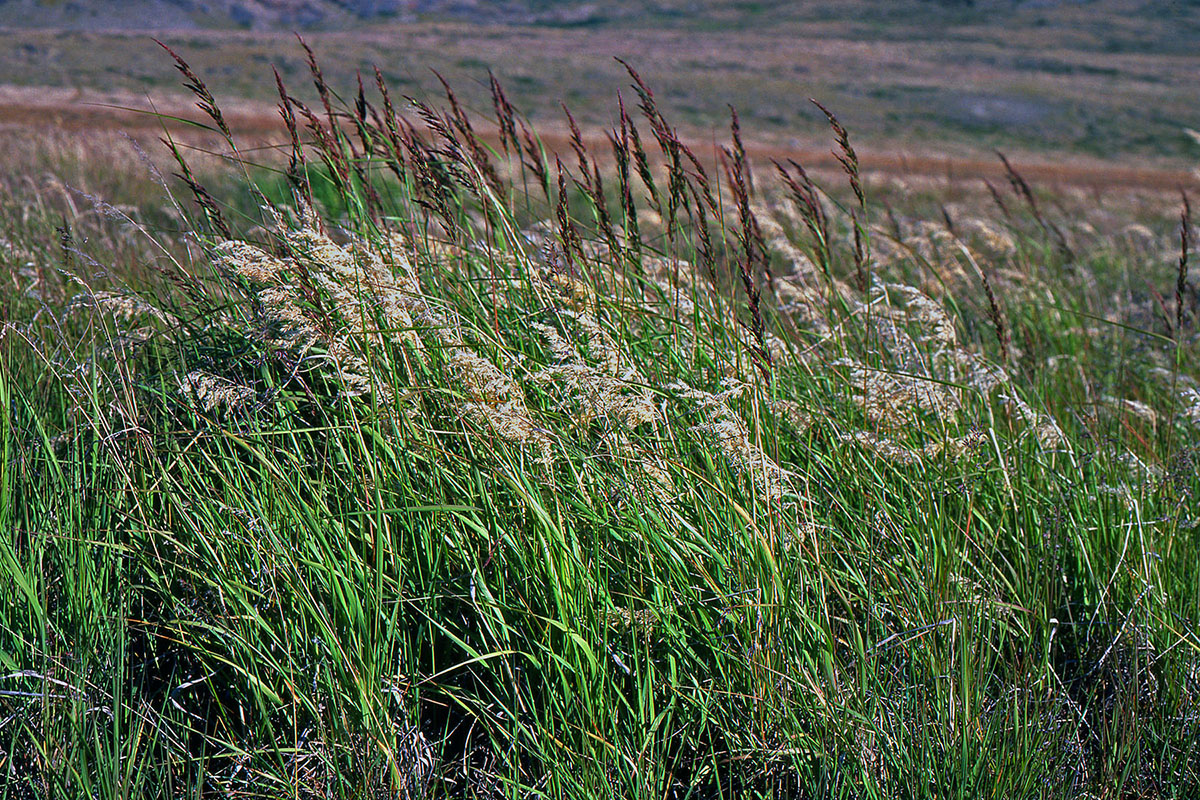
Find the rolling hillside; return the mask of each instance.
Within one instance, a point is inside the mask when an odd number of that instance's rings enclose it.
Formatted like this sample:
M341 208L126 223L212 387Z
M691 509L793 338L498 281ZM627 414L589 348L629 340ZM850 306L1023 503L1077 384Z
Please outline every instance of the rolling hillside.
M806 33L825 31L832 24L850 24L860 38L884 38L928 35L977 37L988 32L1006 34L1025 29L1044 29L1063 44L1100 37L1105 49L1187 52L1200 34L1200 4L1190 0L847 0L843 2L761 0L658 0L654 2L567 0L229 0L0 0L0 26L18 28L67 28L72 30L239 28L262 30L323 29L384 23L448 20L489 24L593 26L624 25L745 30L769 26L803 27Z
M1190 171L1200 150L1189 130L1200 130L1194 78L1200 66L1200 4L1178 0L1118 0L1018 2L1014 0L867 0L776 2L689 0L586 2L424 0L0 0L0 120L10 123L108 114L95 104L148 107L178 100L179 87L151 33L185 56L206 79L219 80L229 95L257 105L252 113L275 120L272 65L290 85L304 82L309 70L292 34L300 31L324 62L329 85L345 90L378 66L394 87L411 94L439 93L433 69L459 87L462 99L475 109L491 107L486 71L493 70L521 109L542 126L560 126L562 103L597 137L610 125L615 89L626 84L614 55L638 65L682 128L701 139L724 125L727 106L733 104L764 145L825 150L825 119L806 99L814 96L836 110L868 151L938 158L990 159L993 149L1040 159L1082 156L1111 162L1136 155L1140 165Z

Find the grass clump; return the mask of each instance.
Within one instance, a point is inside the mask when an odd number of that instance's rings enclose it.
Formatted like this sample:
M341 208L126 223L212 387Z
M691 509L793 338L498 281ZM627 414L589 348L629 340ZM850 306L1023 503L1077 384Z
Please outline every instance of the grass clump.
M314 111L278 85L288 141L276 162L247 167L227 127L215 131L243 166L230 191L211 190L172 141L195 212L172 206L180 234L138 235L154 244L118 262L131 213L96 222L113 237L89 243L5 208L6 313L0 362L0 609L0 783L6 796L505 797L1190 797L1200 788L1196 478L1196 297L1176 231L1101 231L1084 215L1055 217L1015 171L997 222L964 201L930 224L907 215L921 200L862 176L847 131L830 115L853 194L824 190L797 163L753 175L736 125L719 170L692 152L660 114L648 85L630 68L649 137L622 106L610 170L575 129L572 168L543 148L494 82L500 147L492 147L447 87L448 109L410 100L413 122L396 112L384 81L342 106L308 53L322 107ZM256 192L256 168L291 187L287 203ZM214 115L213 95L178 61ZM1161 275L1138 272L1145 256L1158 258Z

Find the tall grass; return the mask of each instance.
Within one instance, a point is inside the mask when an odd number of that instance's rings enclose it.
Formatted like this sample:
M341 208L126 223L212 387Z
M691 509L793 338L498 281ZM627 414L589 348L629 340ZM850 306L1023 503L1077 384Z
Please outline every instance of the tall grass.
M156 225L109 204L85 224L4 205L5 314L0 372L0 795L7 797L1193 797L1200 789L1200 581L1196 527L1197 291L1185 272L1190 233L1131 228L1106 236L1040 198L1015 170L998 222L958 206L922 223L861 172L847 131L829 114L852 193L824 188L798 164L753 171L734 114L731 147L710 160L682 140L631 67L638 119L622 103L605 158L573 124L571 155L548 153L493 79L496 138L446 89L446 105L390 96L383 78L343 103L308 52L320 107L309 107L278 82L287 145L257 165L237 147L204 80L175 56L241 176L212 189L180 141L168 138L186 195Z

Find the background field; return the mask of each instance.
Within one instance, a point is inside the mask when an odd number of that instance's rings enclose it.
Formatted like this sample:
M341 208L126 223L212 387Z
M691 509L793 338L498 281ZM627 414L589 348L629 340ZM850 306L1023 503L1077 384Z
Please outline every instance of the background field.
M1193 83L1199 65L1200 11L1192 3L1121 0L1039 3L983 2L972 4L904 0L895 3L863 2L616 4L471 5L434 2L395 16L358 18L325 3L321 25L307 27L278 9L260 10L248 29L238 26L218 2L206 14L164 2L133 4L8 2L0 5L0 25L10 25L0 43L0 85L65 89L38 102L40 113L49 116L97 93L122 92L120 102L145 107L144 95L160 99L177 91L160 52L143 31L157 21L162 38L231 96L273 104L272 64L295 86L307 72L291 31L301 30L324 61L331 86L351 87L356 74L379 66L396 91L421 94L437 87L430 70L443 73L471 106L487 106L486 70L491 67L534 122L559 124L563 102L588 126L611 126L614 92L626 83L614 56L628 58L655 85L659 102L687 132L703 141L724 125L726 104L735 105L755 138L779 146L810 146L822 133L823 118L806 100L815 96L845 119L865 152L961 156L1000 147L1045 158L1086 157L1180 168L1200 150L1184 128L1200 128Z

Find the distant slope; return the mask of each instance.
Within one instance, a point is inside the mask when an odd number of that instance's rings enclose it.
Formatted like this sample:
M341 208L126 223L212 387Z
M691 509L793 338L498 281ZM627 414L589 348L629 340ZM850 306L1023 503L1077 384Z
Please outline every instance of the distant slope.
M404 14L412 4L406 0L0 0L0 25L25 28L62 28L76 30L133 30L156 29L246 28L264 29L282 27L344 26L360 20Z
M653 0L647 3L636 0L0 0L0 27L87 30L122 30L230 28L272 30L348 28L394 21L448 20L492 24L574 26L640 25L689 28L742 30L784 26L807 29L839 22L855 25L862 38L887 38L895 29L910 34L919 29L931 35L961 29L1048 29L1069 38L1080 35L1105 36L1115 50L1192 51L1200 37L1200 0Z
M1172 167L1193 167L1200 147L1187 129L1200 130L1195 76L1200 72L1200 0L651 0L193 0L0 0L0 69L0 92L56 87L79 99L84 92L119 93L127 99L179 93L178 76L150 34L179 51L224 97L275 104L274 66L297 93L309 82L309 67L291 31L301 31L320 59L329 85L344 91L379 67L397 94L439 93L432 69L450 80L465 103L476 109L490 109L489 68L504 82L512 100L542 127L560 123L564 101L583 125L599 131L611 125L615 93L630 82L616 55L637 66L673 122L702 136L727 125L726 104L735 105L748 130L777 145L828 138L827 122L806 98L817 97L836 111L860 145L969 157L998 148L1011 152L1072 153L1112 160L1134 156L1170 159ZM7 114L42 114L22 100L5 109L0 96L0 126Z
M23 28L62 28L74 30L112 30L238 28L262 30L297 28L343 28L387 20L412 21L429 18L492 23L529 24L588 24L632 15L654 16L662 5L668 16L683 9L672 9L670 4L645 4L569 2L530 2L526 0L0 0L0 26Z

